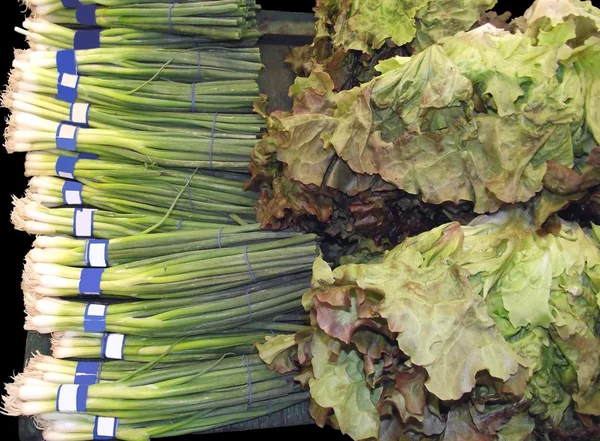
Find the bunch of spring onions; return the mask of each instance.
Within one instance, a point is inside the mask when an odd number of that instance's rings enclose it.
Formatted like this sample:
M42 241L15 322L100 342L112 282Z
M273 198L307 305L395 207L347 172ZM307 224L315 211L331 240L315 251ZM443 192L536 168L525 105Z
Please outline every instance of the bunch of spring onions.
M239 326L250 323L255 324L271 317L277 317L297 311L307 284L310 280L310 273L304 273L251 284L244 286L180 299L146 300L108 304L104 312L105 331L123 333L128 335L177 337L184 335L209 334L222 330L235 329L239 331ZM62 300L26 293L25 299L27 316L25 329L45 334L54 332L71 331L86 331L85 316L89 303Z
M83 236L106 239L136 235L147 232L164 232L216 230L228 222L232 223L233 215L226 218L218 216L206 216L204 221L196 221L181 217L177 218L160 215L152 215L141 212L130 214L104 210L90 209L86 212L93 212L93 218L87 234L77 234L75 230L77 219L77 213L84 213L84 209L76 208L48 208L27 198L13 199L14 208L11 214L11 221L17 230L37 235Z
M77 151L84 153L98 155L103 159L122 160L178 168L200 168L212 170L247 170L247 161L256 138L246 138L242 135L238 136L212 134L190 136L176 131L136 131L128 130L79 128L76 135ZM6 148L9 153L50 150L55 150L58 124L33 115L14 111L6 130Z
M134 262L142 259L163 256L176 256L185 252L206 252L217 249L235 247L241 247L268 241L299 237L306 241L307 237L300 233L285 231L276 232L260 230L260 225L256 223L242 226L230 225L203 230L187 231L138 235L112 239L108 240L106 244L106 262L111 266ZM89 241L61 236L38 236L33 243L33 249L29 252L28 257L33 263L51 263L77 267L86 266L85 254Z
M128 335L117 333L84 333L72 331L52 334L51 345L53 357L61 359L68 358L77 358L89 360L112 359L141 362L153 364L158 360L162 362L186 362L218 359L229 352L238 355L248 355L255 354L254 343L263 341L265 335L269 334L274 324L269 322L257 322L260 326L256 329L242 326L239 330L221 331L217 334L208 334L185 337L144 337ZM287 329L275 331L281 333L290 333L304 329L307 324L287 324ZM111 339L119 342L118 350L106 349L107 342Z
M157 46L170 49L184 49L192 47L250 47L256 44L259 33L256 29L245 30L243 40L215 40L208 37L193 36L125 28L102 29L99 33L99 44L101 48L120 47L135 47L141 49L152 49ZM15 31L25 36L30 47L35 50L50 50L69 49L73 47L73 43L76 37L76 30L50 22L39 17L25 19L22 28L16 26Z
M128 108L117 109L100 104L86 106L89 127L99 129L129 129L151 131L175 131L189 135L198 135L210 133L238 135L251 135L256 136L264 127L264 123L257 114L244 114L208 113L174 111L145 111ZM3 106L12 110L37 116L57 123L70 120L71 105L52 96L26 91L19 92L7 89L2 98ZM228 83L228 88L223 88L218 81L209 86L198 86L196 93L209 92L219 96L223 96L233 92L232 84ZM250 90L254 90L256 86L252 84ZM186 93L190 86L184 86ZM189 107L190 103L184 102ZM21 88L17 83L16 87ZM236 82L241 86L241 82Z
M150 366L131 362L109 362L99 366L95 375L96 382L88 385L80 392L82 386L75 384L78 367L76 363L38 355L33 358L23 373L17 376L12 384L8 385L4 405L4 412L10 415L27 415L35 417L36 425L41 428L45 439L75 441L93 439L100 429L99 418L110 421L115 438L130 441L144 441L148 439L204 431L266 415L306 400L308 396L295 386L290 375L282 376L267 369L256 355L242 356L226 353L218 359L189 363L154 363ZM66 398L72 390L79 395L82 412L75 414L62 413L56 410L70 405Z
M258 37L255 0L181 0L169 3L152 0L25 0L33 15L16 31L25 35L32 48L17 52L2 105L12 111L5 135L7 152L26 152L25 175L32 178L24 198L14 199L13 222L16 228L38 236L26 260L22 285L27 315L25 329L50 336L52 356L37 354L6 389L3 414L31 416L47 441L86 441L100 437L136 441L206 431L267 415L308 400L291 378L270 371L255 354L255 344L271 333L294 334L310 323L300 304L318 248L314 234L261 231L253 216L258 195L244 191L250 154L265 124L252 110L260 95L257 81L262 65L259 49L254 45Z
M64 205L84 205L133 214L137 212L159 215L172 207L171 214L176 217L183 216L187 219L202 220L208 215L217 215L224 220L228 214L235 214L249 221L253 221L256 199L252 194L235 196L231 194L190 187L179 197L183 188L165 183L161 179L145 181L137 179L121 179L107 178L101 183L79 179L82 185L77 188L76 194L73 198L65 197L64 192L68 182L62 178L48 177L35 177L30 180L27 198L48 207L58 207ZM141 193L145 194L143 202L138 198Z
M99 292L107 296L147 299L185 297L201 294L207 289L214 291L228 287L240 286L261 280L310 270L318 250L315 241L315 235L299 235L299 236L244 245L185 252L174 255L145 258L132 262L108 267L103 272L98 286ZM31 292L36 295L55 297L71 297L80 295L80 283L85 274L81 268L51 263L35 263L27 258L23 275L23 289L25 293Z
M105 79L104 86L122 84L114 80L139 79L151 86L150 80L158 79L191 83L198 83L228 80L256 80L262 67L259 48L204 48L195 50L159 49L147 51L136 48L98 48L74 51L78 74L84 76L96 76ZM44 78L56 77L58 73L56 56L53 51L16 50L12 67L23 72L31 72L33 75L22 77L32 84L44 85ZM119 88L130 91L136 83L129 82Z
M83 0L82 5L96 5L94 16L95 25L104 28L116 28L125 27L129 29L150 32L205 37L214 40L238 40L248 38L254 38L261 36L256 29L256 11L259 7L254 0L183 0L176 2L160 2L156 0L129 0L91 1ZM38 16L50 22L69 25L85 24L78 19L75 9L66 9L60 0L23 0L27 7L32 11L34 16Z

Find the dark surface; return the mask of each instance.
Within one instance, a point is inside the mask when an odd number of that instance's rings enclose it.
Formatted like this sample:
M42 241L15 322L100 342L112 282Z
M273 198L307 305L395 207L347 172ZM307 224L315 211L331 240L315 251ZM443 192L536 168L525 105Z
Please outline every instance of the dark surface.
M0 331L2 338L2 356L0 356L0 382L5 383L10 381L10 376L22 370L24 357L26 334L23 328L24 318L22 298L20 286L23 258L30 248L32 239L24 233L14 231L10 223L11 201L12 195L22 196L26 185L26 180L23 175L23 154L7 155L5 150L1 147L0 155L2 186L0 193L2 208L0 215L0 224L2 228L2 267L1 271L2 279L0 294L3 298L0 320ZM260 430L244 433L227 433L196 436L179 437L178 440L192 439L210 441L245 438L250 439L259 438L263 441L303 438L313 441L322 440L334 441L348 438L331 429L321 429L315 426L298 426L300 427ZM25 48L24 38L12 31L13 26L20 25L23 19L23 9L16 0L3 1L1 21L3 33L1 42L0 75L2 84L6 84L13 55L13 48ZM294 0L284 2L280 0L258 1L264 9L310 12L314 1ZM18 440L18 419L1 415L2 439L13 441ZM500 13L509 10L516 16L521 15L531 1L500 1L495 9ZM0 109L2 120L6 118L8 112L4 109ZM596 6L600 5L600 0L592 1Z

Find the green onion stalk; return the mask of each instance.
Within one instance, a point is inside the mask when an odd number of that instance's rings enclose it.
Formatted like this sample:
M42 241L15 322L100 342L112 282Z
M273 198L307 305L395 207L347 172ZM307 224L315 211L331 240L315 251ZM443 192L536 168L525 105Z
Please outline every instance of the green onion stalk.
M248 178L247 173L238 173L215 170L208 172L200 170L181 170L164 168L148 165L142 165L132 162L126 162L104 161L98 158L92 159L81 157L75 152L55 150L57 151L30 152L25 155L25 175L29 177L38 176L57 176L56 169L58 159L65 156L78 157L73 174L75 179L81 178L96 182L107 182L112 179L127 180L125 179L160 180L175 185L223 192L235 195L251 195L244 188Z
M180 168L194 168L246 171L248 159L256 139L239 139L222 137L229 135L209 136L186 136L174 131L149 132L79 128L76 133L77 152L95 154L104 159L128 160L144 164L155 164L161 166ZM5 132L5 147L9 153L22 152L56 150L57 123L29 114L14 111Z
M240 196L188 187L186 192L186 186L179 187L156 180L145 181L139 180L120 180L112 179L108 182L99 183L80 179L82 186L80 194L75 200L64 200L62 192L64 186L67 181L61 178L37 176L29 181L28 197L32 200L48 207L58 207L64 205L85 205L107 210L112 209L126 213L135 213L141 211L159 215L164 213L172 207L171 216L183 215L194 220L197 214L200 221L205 214L221 215L224 219L229 214L235 214L247 219L253 219L256 199L252 194ZM139 199L143 193L143 200Z
M156 79L175 81L186 83L201 83L222 80L257 80L263 66L259 48L203 48L195 50L167 49L154 49L146 51L135 48L126 47L124 48L100 48L74 51L78 74L86 77L101 77L114 80L135 79L145 80ZM15 51L13 66L24 71L34 69L47 71L48 75L57 73L56 51L36 51L28 49Z
M213 368L215 364L214 360L186 362L165 362L159 357L153 362L147 363L118 360L108 360L99 362L96 377L97 383L126 383L135 386L151 384L157 381L173 379L204 371L208 368ZM22 375L58 384L74 384L76 380L78 361L56 358L52 356L43 354L37 351L28 361ZM218 362L219 369L229 369L242 366L238 357L234 357L233 354L225 354ZM250 365L257 365L262 363L257 354L245 355Z
M146 213L141 210L134 214L94 209L93 238L108 239L135 235L150 231L158 233L165 232L215 230L227 223L233 223L237 216L205 215L201 221L193 220L185 216L168 217ZM14 208L11 214L11 221L17 230L36 235L61 235L74 236L75 212L78 208L48 208L25 197L18 199L13 199Z
M213 431L217 429L228 429L230 426L257 418L264 417L283 410L287 408L307 401L310 393L299 391L295 388L294 392L280 398L274 398L267 401L256 401L248 405L229 406L218 409L203 411L189 417L166 423L159 423L142 427L138 424L130 429L128 425L118 425L116 438L128 441L146 441L151 438L171 437L193 433L194 434ZM47 424L45 418L39 418L35 421L44 431L42 435L46 441L81 441L93 439L94 418L90 417L87 421L83 421L78 415L74 419L71 415L67 417L60 415L59 422L53 421Z
M135 47L142 50L151 50L156 48L169 49L209 48L234 48L255 46L259 42L253 32L247 32L242 40L222 40L216 41L208 37L189 36L126 28L112 28L101 30L99 36L100 47L104 48L115 47ZM37 50L53 50L72 49L74 45L75 30L36 17L26 19L23 24L23 28L15 27L16 32L25 36L30 48Z
M233 406L247 406L246 410L262 402L272 408L275 403L270 401L299 392L299 387L293 384L293 375L282 376L270 370L254 355L228 358L225 354L213 362L199 362L196 366L176 364L172 367L160 369L142 367L136 371L129 373L115 381L92 384L86 388L84 413L72 415L55 412L60 389L65 383L43 380L38 374L28 371L15 377L14 381L6 386L7 393L4 397L4 413L11 415L41 416L45 421L56 423L60 431L70 433L79 432L83 427L76 428L65 423L70 420L84 423L94 416L119 418L119 426L123 429L129 427L156 427L167 421L170 433L179 432L191 421L205 418L209 415L208 411L219 412ZM307 398L303 394L301 400L294 400L293 405ZM178 420L187 422L179 426L174 421ZM223 411L222 415L232 414Z
M293 281L278 277L269 287L266 283L252 284L240 289L235 289L194 297L174 300L144 300L135 302L113 303L107 305L105 320L107 331L129 335L171 337L212 333L218 331L237 328L242 325L298 310L302 296L310 284L309 274L307 273ZM85 332L84 318L87 303L44 297L37 297L30 293L25 293L26 315L25 330L46 334L54 332L76 331Z
M207 334L184 337L146 337L130 335L125 336L120 354L122 361L153 362L158 358L164 363L179 362L195 362L203 360L213 360L221 358L224 354L231 353L243 355L256 353L254 347L255 342L262 342L266 334L270 333L271 329L270 322L266 321L259 322L262 328L250 332L246 329L227 331L221 331L217 334ZM82 333L70 331L53 333L51 337L51 347L53 356L60 359L69 358L101 359L105 358L102 352L107 336L122 335L116 334ZM290 334L306 328L306 324L287 325L288 331L278 331L279 333Z
M245 190L244 186L249 176L244 173L232 173L215 170L208 172L200 170L177 170L126 162L105 161L100 159L88 159L80 156L75 163L72 175L74 179L100 183L141 181L146 182L159 182L163 185L168 185L180 188L187 187L212 193L216 192L255 199L257 196L253 193ZM57 176L57 161L63 157L78 157L78 153L67 151L57 153L46 151L44 152L28 152L25 157L25 176L31 177L38 176Z
M214 128L215 134L243 135L256 137L264 127L264 123L257 114L244 114L208 113L145 111L126 109L117 109L100 105L88 105L87 110L87 123L90 128L105 129L122 129L152 131L176 131L180 134L191 135L204 135L212 133ZM71 105L52 96L31 92L18 92L7 89L2 97L2 106L12 111L28 113L55 122L70 121Z
M225 80L195 84L178 83L171 81L146 81L106 78L80 77L77 89L78 101L108 107L116 112L130 111L161 112L187 112L192 114L199 113L208 113L212 114L211 125L216 113L218 119L218 113L251 114L254 103L260 97L257 83L255 79ZM7 95L13 92L27 92L52 97L58 94L57 85L58 73L30 67L25 63L21 67L26 70L13 69L10 75Z
M174 256L181 253L193 251L200 252L207 252L214 249L244 246L279 239L296 237L303 234L291 231L260 231L260 224L255 223L241 226L227 225L210 229L194 231L183 231L168 233L142 234L108 240L106 247L106 259L109 266L124 264L144 259L162 256ZM59 236L41 236L36 238L28 257L33 263L51 263L72 266L86 266L85 251L90 241Z
M256 38L261 35L257 29L256 11L259 7L254 1L238 0L221 0L219 1L202 1L179 3L162 2L146 3L131 3L127 5L99 5L95 11L95 21L97 26L104 28L124 27L157 32L206 37L215 40L238 40L246 38ZM42 17L49 22L75 26L79 23L74 9L65 9L60 3L51 5L38 5L28 4L34 15Z
M162 418L160 412L152 412L148 415L138 412L130 417L119 419L119 425L117 429L117 438L130 441L144 441L150 438L157 438L204 432L225 427L260 417L269 416L286 408L308 401L309 393L300 391L298 387L288 383L284 384L270 380L267 384L273 388L263 392L265 388L262 384L257 385L258 391L253 391L252 404L242 404L187 413L178 419L162 423L168 418ZM36 422L44 431L43 436L45 440L51 441L71 440L75 441L92 440L95 417L85 414L68 415L56 413L41 415L35 418ZM242 397L227 400L227 402L244 402ZM148 419L152 418L156 413L155 424L150 425ZM224 398L220 403L226 403Z
M104 270L99 285L100 292L106 296L138 298L142 299L190 296L207 287L215 288L220 285L240 286L268 278L310 270L318 249L315 235L306 234L293 237L242 246L235 246L202 251L191 251L172 256L160 256L109 267ZM42 296L59 297L78 296L82 269L58 264L36 263L27 258L23 276L23 289Z

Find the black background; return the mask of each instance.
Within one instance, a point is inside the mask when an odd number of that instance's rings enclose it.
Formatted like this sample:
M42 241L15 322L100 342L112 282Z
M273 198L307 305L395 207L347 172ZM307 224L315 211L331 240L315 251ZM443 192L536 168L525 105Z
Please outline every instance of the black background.
M0 381L4 383L11 381L9 377L22 370L24 357L24 346L26 335L23 329L24 317L22 297L20 286L24 255L30 250L32 238L25 233L14 230L10 221L12 195L22 197L27 182L23 174L24 155L18 154L8 155L4 148L0 148L1 180L0 196L1 200L0 224L2 229L0 240ZM258 437L263 441L277 440L300 437L304 439L333 441L350 439L331 429L321 429L315 426L303 426L283 429L273 429L244 433L180 437L179 439L197 439L207 441L222 441L232 438L250 438ZM12 31L13 27L22 24L24 8L15 0L4 0L2 4L0 19L2 32L0 63L0 79L2 84L6 84L13 57L13 48L25 48L24 38ZM258 1L264 9L310 12L314 4L313 0L288 1L266 0ZM18 440L17 418L1 416L2 420L0 436L3 440ZM509 10L516 16L520 16L531 2L499 0L495 10L499 13ZM7 109L0 109L2 121L9 115Z

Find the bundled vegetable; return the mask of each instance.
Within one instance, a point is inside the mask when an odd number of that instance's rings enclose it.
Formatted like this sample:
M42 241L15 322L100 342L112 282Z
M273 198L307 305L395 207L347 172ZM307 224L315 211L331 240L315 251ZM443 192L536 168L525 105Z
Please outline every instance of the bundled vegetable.
M186 112L187 107L183 106L182 111L149 111L136 110L130 107L116 110L108 105L99 104L93 105L82 103L72 105L49 96L27 91L21 92L14 91L9 88L2 97L2 105L14 111L27 113L39 117L56 122L68 121L74 117L73 113L81 112L87 121L87 127L99 129L129 129L149 131L171 131L175 130L179 133L205 135L214 131L219 137L226 133L231 134L233 138L242 135L257 135L265 125L255 114L234 114ZM209 94L216 94L220 96L235 92L236 88L241 93L245 93L242 87L250 91L257 91L256 85L236 81L233 88L230 82L225 85L216 82L211 85ZM202 93L203 86L198 85L198 93ZM167 93L166 87L160 92L164 91L166 97ZM190 86L183 86L187 90Z
M134 335L158 337L178 337L184 335L213 334L218 331L232 329L238 330L239 326L291 313L299 309L300 299L304 290L308 284L306 273L249 284L241 287L218 291L211 291L200 295L178 299L150 300L107 304L94 302L86 303L42 297L37 297L31 293L25 294L27 316L25 326L27 330L46 334L54 332L73 331L83 332L100 329L104 331L123 333L129 336ZM101 319L90 315L94 308L103 315Z
M33 415L45 439L88 440L102 434L129 441L135 441L209 430L269 414L301 402L307 398L292 382L291 378L280 377L268 370L256 356L231 357L226 354L215 361L203 361L191 363L160 363L150 367L146 364L126 362L76 363L39 356L32 359L23 373L16 377L13 384L8 385L4 411L10 415ZM78 395L77 403L71 403L70 395L74 392Z
M311 414L319 425L330 423L355 439L396 439L404 437L427 440L479 440L528 439L534 433L542 439L595 439L600 433L596 418L600 415L600 246L577 225L562 221L556 231L540 235L526 212L516 208L475 219L468 227L451 222L409 239L383 256L364 264L347 264L333 270L320 258L314 263L312 287L302 300L315 328L310 332L303 330L294 336L267 337L266 343L259 345L261 357L280 373L300 368L296 378L311 389Z
M360 225L364 212L381 218L369 201L375 199L384 210L391 207L384 199L399 199L409 193L430 204L459 206L450 210L454 216L466 207L478 213L495 212L504 204L529 202L539 227L554 213L591 192L600 184L600 175L596 103L599 11L586 2L562 0L558 3L538 0L519 23L526 23L526 30L512 33L489 24L439 40L436 44L410 57L396 57L382 62L377 66L380 76L351 90L334 93L335 83L326 73L316 68L309 78L298 78L289 91L295 100L293 112L274 112L267 119L268 135L256 145L251 165L252 180L248 187L258 189L263 182L259 219L266 227L302 223L301 216L316 216L320 222L336 223L334 212L338 209L351 216L358 211L355 222ZM402 191L391 197L384 195L391 187ZM355 203L362 204L351 213L346 207ZM549 16L539 15L544 7ZM346 229L343 223L334 230Z
M37 235L58 235L80 237L90 237L106 239L136 235L146 232L170 232L187 231L218 230L228 219L221 216L206 216L203 221L195 221L183 217L175 218L167 218L163 215L152 215L142 211L132 214L87 208L49 208L25 198L13 200L14 207L11 217L11 221L16 229Z
M254 0L221 0L215 1L207 0L183 1L175 3L152 0L141 1L137 0L115 1L86 1L73 3L80 8L66 8L62 1L32 0L24 0L25 5L32 10L33 15L41 17L49 22L59 24L96 26L104 28L124 28L158 33L197 36L212 40L239 40L247 38L254 39L261 35L256 28L256 11L259 7Z
M28 259L26 263L23 278L23 289L25 293L54 297L72 297L84 294L97 296L101 295L146 299L187 297L222 289L242 286L248 283L305 271L309 268L317 252L317 247L314 235L307 234L288 238L284 237L245 245L235 245L227 247L216 247L199 251L193 250L170 255L144 258L140 257L135 261L92 271L86 268L72 267L60 264L33 262ZM219 231L214 231L217 241Z
M256 44L258 33L255 29L247 30L243 40L215 40L209 37L202 37L125 28L113 28L97 30L99 47L105 48L116 47L136 47L142 49L153 49L157 47L172 49L184 49L194 47L250 47ZM76 30L49 22L39 17L30 17L25 20L22 28L16 27L15 31L25 36L30 47L36 50L55 50L72 48L75 40L83 35Z
M139 82L137 86L147 83L144 90L153 89L149 79L159 79L177 81L184 83L192 83L237 80L256 80L262 65L258 48L204 48L196 50L155 49L146 51L135 48L125 47L121 48L100 48L74 51L74 59L77 74L85 76L97 76L107 80L103 83L115 88L129 91L135 89L135 83L114 81L115 78L144 80L145 83ZM29 49L24 51L16 51L13 66L22 72L23 78L34 85L51 85L44 83L44 79L53 78L56 87L56 78L60 68L54 51L36 51ZM87 84L103 84L98 81Z

